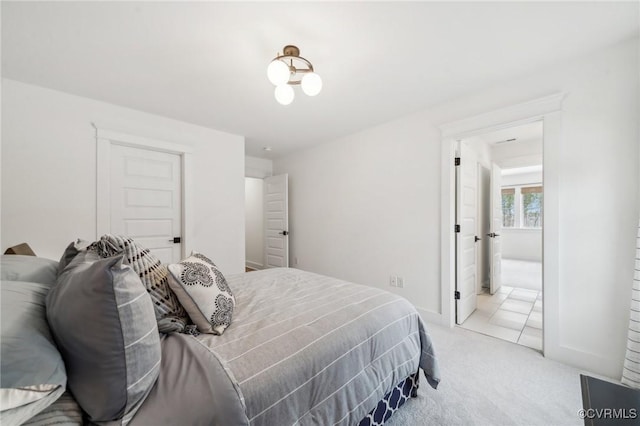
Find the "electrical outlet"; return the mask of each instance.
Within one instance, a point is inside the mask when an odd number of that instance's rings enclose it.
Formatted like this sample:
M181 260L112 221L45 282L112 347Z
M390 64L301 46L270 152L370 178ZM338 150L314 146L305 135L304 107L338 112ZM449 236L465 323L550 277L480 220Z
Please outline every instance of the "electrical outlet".
M396 286L400 288L403 288L404 286L404 281L403 277L396 277Z
M395 287L397 287L397 277L395 276L390 276L389 285Z

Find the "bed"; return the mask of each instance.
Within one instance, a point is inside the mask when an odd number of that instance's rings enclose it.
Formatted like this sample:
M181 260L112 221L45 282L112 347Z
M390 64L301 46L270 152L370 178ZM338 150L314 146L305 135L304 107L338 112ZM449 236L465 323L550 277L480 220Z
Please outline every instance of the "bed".
M160 335L161 360L157 377L130 419L97 423L141 425L157 424L176 425L381 425L409 398L415 396L421 373L434 390L440 379L433 346L425 326L415 308L403 298L382 290L295 269L278 268L225 276L236 300L233 320L222 335L173 333ZM78 424L81 414L72 395L67 392L28 420L25 424ZM3 280L11 279L14 290L20 278L8 266L3 255ZM23 274L22 279L29 281L35 277ZM7 287L3 281L3 297Z

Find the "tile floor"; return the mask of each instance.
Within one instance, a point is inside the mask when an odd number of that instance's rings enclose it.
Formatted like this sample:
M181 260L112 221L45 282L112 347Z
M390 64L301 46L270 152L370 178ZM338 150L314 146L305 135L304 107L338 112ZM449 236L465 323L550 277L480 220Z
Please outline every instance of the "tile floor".
M477 296L477 308L461 326L463 328L526 346L538 350L542 350L542 297L541 284L537 289L529 284L526 288L515 287L515 283L509 285L503 285L493 296L487 292ZM530 282L530 274L527 278Z

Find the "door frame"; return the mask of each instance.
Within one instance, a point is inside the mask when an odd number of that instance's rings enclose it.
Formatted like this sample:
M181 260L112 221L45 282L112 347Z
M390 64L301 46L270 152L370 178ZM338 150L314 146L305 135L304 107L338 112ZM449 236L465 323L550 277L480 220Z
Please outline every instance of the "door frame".
M118 145L178 155L180 159L181 173L181 218L182 238L181 257L185 258L191 251L193 236L193 220L192 215L194 211L192 204L194 188L191 173L192 155L193 151L191 147L170 142L122 133L97 127L92 123L96 131L96 158L97 162L96 191L96 239L110 231L110 171L111 145Z
M455 280L455 170L454 160L456 140L471 136L538 121L543 121L543 181L545 186L543 244L543 352L545 356L557 354L561 349L559 343L559 231L559 164L561 139L562 103L567 93L559 93L450 123L440 126L441 134L441 324L452 328L455 324L455 302L454 298Z

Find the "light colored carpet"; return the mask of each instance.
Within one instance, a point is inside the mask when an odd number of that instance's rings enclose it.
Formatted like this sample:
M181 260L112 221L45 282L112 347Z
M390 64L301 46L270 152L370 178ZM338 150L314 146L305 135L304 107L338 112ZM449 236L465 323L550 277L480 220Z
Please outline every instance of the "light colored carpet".
M450 329L439 325L427 324L440 364L442 380L437 390L431 388L422 374L417 398L412 398L394 414L387 424L393 426L446 425L583 425L577 413L582 406L579 370L545 358L535 350L456 327Z

